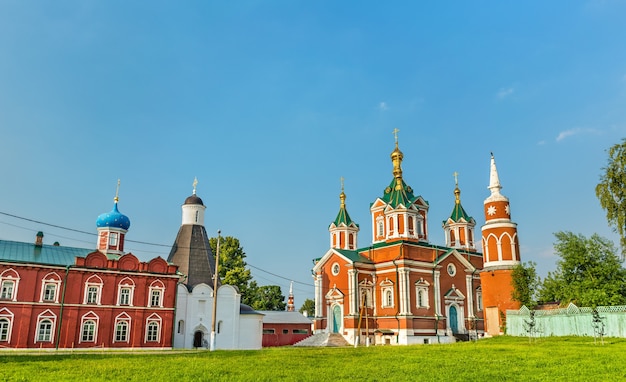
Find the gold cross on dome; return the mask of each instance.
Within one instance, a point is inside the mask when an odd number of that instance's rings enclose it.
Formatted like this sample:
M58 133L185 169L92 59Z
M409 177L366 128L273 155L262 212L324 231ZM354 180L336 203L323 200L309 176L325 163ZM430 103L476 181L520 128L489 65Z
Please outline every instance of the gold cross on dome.
M341 187L342 193L344 190L344 177L342 177L344 176L340 177Z
M398 133L400 130L396 128L394 128L393 133L395 137L395 143L398 143Z
M198 183L197 177L194 177L193 186L193 193L195 196L196 192L196 188Z
M455 171L453 174L453 175L455 179L455 183L458 187L458 177L459 173Z
M117 203L119 199L118 195L119 197L120 180L119 178L117 182L116 192L114 200Z

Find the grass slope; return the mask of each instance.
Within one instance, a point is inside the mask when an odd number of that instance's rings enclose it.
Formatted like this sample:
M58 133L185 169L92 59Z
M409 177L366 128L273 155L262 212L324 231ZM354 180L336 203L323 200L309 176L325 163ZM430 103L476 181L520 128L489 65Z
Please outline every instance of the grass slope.
M626 379L626 339L607 339L604 345L594 344L593 338L583 337L578 338L564 337L543 338L531 343L524 337L500 337L472 343L460 343L448 345L397 346L359 348L270 348L257 351L176 352L168 351L154 354L139 351L130 353L112 352L58 354L18 354L10 352L0 352L0 381L116 381L308 381L345 381L354 380L377 381L516 381L606 381Z

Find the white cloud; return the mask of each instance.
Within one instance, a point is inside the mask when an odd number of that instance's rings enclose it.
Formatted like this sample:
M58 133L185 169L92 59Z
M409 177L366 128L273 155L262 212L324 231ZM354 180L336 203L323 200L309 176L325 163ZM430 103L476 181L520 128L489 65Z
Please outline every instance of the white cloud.
M546 143L546 141L544 140L539 141L537 144L540 145L545 145Z
M514 89L513 87L509 87L507 88L502 88L498 91L497 96L497 98L502 99L503 99L513 94L515 90Z
M387 111L389 109L387 103L383 101L378 104L378 109L381 111Z
M575 129L571 129L563 131L559 133L556 139L557 143L569 137L576 135L592 133L596 133L597 131L593 129L587 128L573 128Z

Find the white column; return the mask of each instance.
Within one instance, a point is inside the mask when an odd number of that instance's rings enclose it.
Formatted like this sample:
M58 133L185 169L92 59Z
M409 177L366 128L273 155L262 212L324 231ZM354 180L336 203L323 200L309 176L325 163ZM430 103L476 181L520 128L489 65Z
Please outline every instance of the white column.
M440 272L435 270L434 275L434 293L435 313L439 316L441 316L441 305L440 284Z
M466 275L466 285L467 307L467 314L468 318L472 318L474 315L473 301L472 280L473 276L471 273L470 275Z
M315 317L323 317L322 304L323 299L323 295L321 285L322 279L322 275L317 275L314 277L315 293Z
M350 269L348 272L348 296L350 302L349 305L349 315L353 315L357 314L358 294L357 292L358 286L355 281L356 270Z
M408 287L409 273L409 269L400 269L399 272L399 294L400 292L399 301L400 305L399 310L401 315L406 315L410 313L408 309L409 303Z

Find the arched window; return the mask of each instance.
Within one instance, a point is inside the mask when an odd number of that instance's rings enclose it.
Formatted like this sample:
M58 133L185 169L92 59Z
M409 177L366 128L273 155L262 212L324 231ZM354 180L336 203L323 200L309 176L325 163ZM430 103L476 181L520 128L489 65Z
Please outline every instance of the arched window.
M17 295L18 286L20 278L18 273L14 270L10 268L0 273L0 300L9 300L16 301Z
M92 320L88 320L83 323L82 327L82 331L81 342L94 342L95 340L95 335L96 325L95 321Z
M85 288L84 301L85 304L100 304L101 298L101 291L103 286L103 282L101 278L97 275L93 275L88 278L85 284Z
M384 222L381 220L379 220L378 223L378 236L380 237L384 236Z
M0 342L8 342L9 340L10 327L11 321L7 318L0 318Z
M148 307L163 307L163 297L165 288L163 283L159 280L155 280L149 287L149 296Z
M128 325L129 327L128 321L118 321L116 325L115 334L115 342L127 342L128 340Z
M158 342L159 332L159 325L158 323L153 321L148 324L147 331L146 341L149 342Z
M384 291L384 299L385 305L386 307L390 307L393 306L393 291L389 288Z
M53 325L52 321L48 319L44 319L39 322L38 329L37 341L40 342L51 342L52 340L52 331Z
M380 282L382 302L381 303L382 308L390 308L394 306L394 283L387 278Z
M178 322L177 333L179 334L183 334L184 332L184 320L179 320Z
M429 308L429 283L422 278L415 283L416 297L416 304L417 308Z
M118 287L118 305L122 305L131 306L133 305L133 299L135 284L134 286L134 281L130 278L125 278L119 282Z

